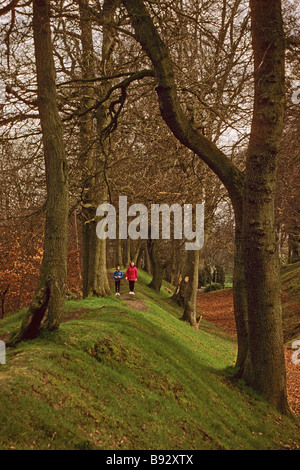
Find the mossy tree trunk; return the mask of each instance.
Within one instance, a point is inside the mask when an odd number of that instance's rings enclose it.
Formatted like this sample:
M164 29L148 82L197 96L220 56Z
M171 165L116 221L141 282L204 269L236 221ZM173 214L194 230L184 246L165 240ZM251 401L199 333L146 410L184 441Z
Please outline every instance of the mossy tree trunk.
M36 290L29 308L20 329L13 342L36 337L42 329L53 331L59 327L65 297L67 276L67 231L68 209L68 177L67 164L63 139L63 130L57 103L54 62L50 28L50 18L49 14L50 6L49 0L33 0L33 26L37 80L38 107L42 132L45 165L47 196L43 257Z
M280 277L278 247L276 237L275 214L275 201L278 155L281 143L285 105L285 74L284 69L285 49L280 0L250 0L252 24L252 40L253 44L255 89L253 118L247 158L243 228L245 269L248 295L248 320L249 326L250 366L246 368L244 376L249 384L261 393L275 406L282 411L287 411L285 364L283 344Z

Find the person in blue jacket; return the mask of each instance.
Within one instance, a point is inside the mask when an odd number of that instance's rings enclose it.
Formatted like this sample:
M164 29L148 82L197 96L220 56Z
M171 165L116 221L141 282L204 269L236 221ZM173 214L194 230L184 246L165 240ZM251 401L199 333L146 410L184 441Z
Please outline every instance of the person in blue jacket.
M115 291L116 291L115 295L118 296L120 295L120 284L121 280L124 276L124 273L121 271L120 266L121 265L117 265L116 268L116 269L113 274L113 275L115 282Z

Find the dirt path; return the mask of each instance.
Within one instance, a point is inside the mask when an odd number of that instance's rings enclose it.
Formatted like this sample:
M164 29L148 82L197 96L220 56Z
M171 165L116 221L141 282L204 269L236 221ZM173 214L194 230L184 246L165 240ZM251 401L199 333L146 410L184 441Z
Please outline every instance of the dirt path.
M146 312L148 309L148 307L145 301L142 299L137 298L135 295L123 294L121 294L120 298L125 301L126 305L131 308L135 310L140 310L138 311Z
M236 331L233 306L233 300L232 289L220 291L198 294L198 307L200 312L204 319L218 325L226 332L230 335L236 336ZM294 364L292 361L292 356L293 352L289 347L285 347L285 354L287 378L287 391L289 403L291 408L294 413L300 416L300 364Z

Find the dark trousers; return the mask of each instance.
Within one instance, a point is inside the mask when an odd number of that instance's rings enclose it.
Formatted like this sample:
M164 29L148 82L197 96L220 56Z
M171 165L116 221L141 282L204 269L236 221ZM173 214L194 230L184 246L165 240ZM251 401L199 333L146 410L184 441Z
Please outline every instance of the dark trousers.
M120 292L120 280L115 280L115 290L116 292Z
M129 280L129 288L132 293L134 291L134 287L135 281L133 281Z

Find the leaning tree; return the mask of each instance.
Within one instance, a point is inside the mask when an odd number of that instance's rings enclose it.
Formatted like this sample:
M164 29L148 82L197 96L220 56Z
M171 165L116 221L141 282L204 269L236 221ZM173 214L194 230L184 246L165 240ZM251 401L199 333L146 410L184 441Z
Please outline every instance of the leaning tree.
M282 329L279 268L274 215L274 207L277 163L282 131L285 106L284 70L285 48L280 0L250 0L252 43L254 59L254 97L252 125L245 172L240 171L219 148L194 127L190 119L186 116L180 102L174 74L173 64L168 49L162 39L143 0L123 0L135 31L135 36L152 62L157 83L156 87L161 115L177 139L205 161L221 180L229 193L235 212L236 234L235 277L235 308L239 338L239 350L243 349L242 359L239 363L242 376L273 405L283 411L288 411ZM237 286L246 294L246 296L238 294Z

